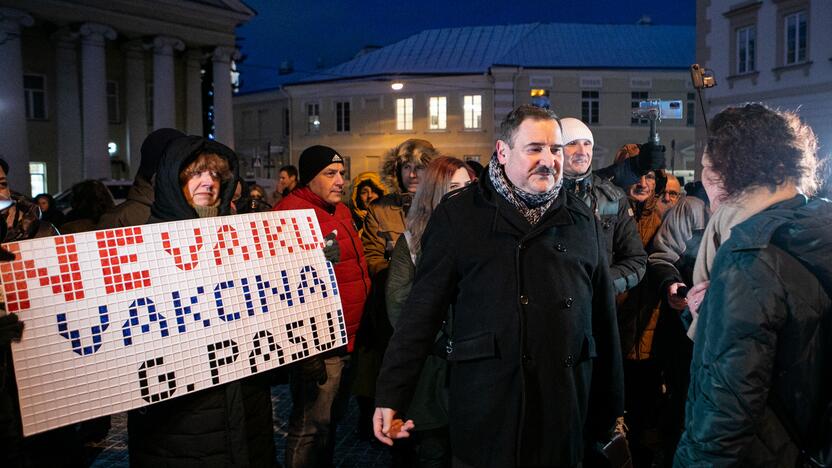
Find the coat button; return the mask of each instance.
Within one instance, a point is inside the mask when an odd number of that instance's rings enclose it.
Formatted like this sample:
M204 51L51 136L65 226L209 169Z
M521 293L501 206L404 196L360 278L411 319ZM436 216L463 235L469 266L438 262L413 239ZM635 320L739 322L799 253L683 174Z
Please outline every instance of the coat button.
M530 362L531 360L531 358L529 354L524 353L522 356L522 361L525 362Z
M572 297L569 297L564 300L564 304L565 308L571 308L572 305L574 301Z
M523 305L527 305L529 301L527 296L523 295L521 295L520 298L520 303Z
M565 367L572 367L574 364L574 358L572 354L568 355L566 359L564 359L563 363Z
M567 250L565 246L563 244L559 243L557 244L556 245L556 250L560 252L565 253Z
M522 250L526 249L526 245L523 243L519 243L518 245L518 249L521 250Z

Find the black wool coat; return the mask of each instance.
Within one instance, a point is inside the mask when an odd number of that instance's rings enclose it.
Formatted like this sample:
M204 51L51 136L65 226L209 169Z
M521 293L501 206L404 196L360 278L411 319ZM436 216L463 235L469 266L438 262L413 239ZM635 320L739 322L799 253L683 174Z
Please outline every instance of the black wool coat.
M431 348L449 306L454 306L453 339L450 355L450 429L453 455L471 466L487 467L574 465L582 460L585 430L601 440L623 412L623 377L612 287L599 226L587 205L563 191L537 225L533 227L495 190L486 176L476 184L451 194L436 208L423 237L422 256L417 268L414 284L388 348L377 384L376 405L406 413L423 363Z

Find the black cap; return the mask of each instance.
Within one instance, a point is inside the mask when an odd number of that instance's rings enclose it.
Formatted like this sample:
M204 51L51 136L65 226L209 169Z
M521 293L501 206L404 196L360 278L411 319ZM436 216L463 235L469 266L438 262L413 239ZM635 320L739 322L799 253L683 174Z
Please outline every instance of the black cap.
M308 148L303 151L300 156L298 165L299 175L299 184L306 185L319 173L325 168L331 164L336 163L344 164L344 159L333 149L329 147L320 145L316 145Z

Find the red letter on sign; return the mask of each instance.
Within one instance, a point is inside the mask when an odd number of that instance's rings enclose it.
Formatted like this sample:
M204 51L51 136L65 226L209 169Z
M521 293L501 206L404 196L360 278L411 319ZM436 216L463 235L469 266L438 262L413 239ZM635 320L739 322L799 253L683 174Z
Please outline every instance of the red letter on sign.
M134 245L143 243L141 227L130 227L106 231L100 231L95 234L98 242L98 249L105 285L105 292L109 294L151 286L149 270L144 270L133 272L122 273L121 265L137 262L137 254L118 255L118 248L127 245Z
M194 228L195 244L188 246L191 261L186 263L183 259L180 247L171 248L171 246L169 233L165 232L161 234L163 242L163 247L166 253L173 256L177 268L184 271L190 270L196 267L198 263L198 253L201 249L203 245L203 240L200 228Z
M16 255L17 259L11 262L0 263L0 273L3 279L7 311L14 312L31 308L27 282L28 279L38 279L41 287L52 285L52 294L63 294L66 302L84 298L84 291L74 239L73 235L68 235L54 238L58 260L60 275L49 275L47 268L39 268L35 266L34 260L26 260L21 258L19 246L16 242L7 245L8 250Z
M218 241L214 248L214 254L216 265L222 265L221 254L222 256L222 250L227 250L227 255L232 256L234 255L234 248L240 248L240 244L237 232L232 226L226 225L222 225L217 233L218 237ZM247 246L242 246L243 259L247 262L250 258ZM229 241L226 241L226 232L230 239Z

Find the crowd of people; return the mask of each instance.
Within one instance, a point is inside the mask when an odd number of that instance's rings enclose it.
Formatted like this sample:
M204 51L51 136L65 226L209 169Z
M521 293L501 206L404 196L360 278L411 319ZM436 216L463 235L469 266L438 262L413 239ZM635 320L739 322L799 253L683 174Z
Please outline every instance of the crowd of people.
M9 190L10 167L0 159L0 198L15 202L3 210L3 242L98 229L272 210L313 209L326 238L323 254L334 266L349 344L279 369L128 412L129 461L136 466L281 466L275 456L271 386L288 381L292 402L283 463L290 467L333 467L336 429L351 396L359 406L358 434L370 443L387 444L394 467L630 466L825 466L832 461L832 293L832 233L832 205L824 197L816 136L795 114L750 104L723 110L710 121L700 181L684 184L664 168L664 148L655 142L623 145L610 166L593 170L594 135L584 122L529 105L517 107L502 120L492 157L485 167L450 156L426 140L408 139L389 151L380 170L345 179L345 160L336 149L318 145L303 150L296 166L282 167L274 194L240 180L236 153L220 143L167 128L153 132L141 147L141 164L126 201L116 206L105 186L94 180L74 185L71 211L65 216L47 193L30 200ZM24 323L10 313L0 319L0 466L83 466L83 443L107 434L107 417L23 439L9 344L25 335Z

